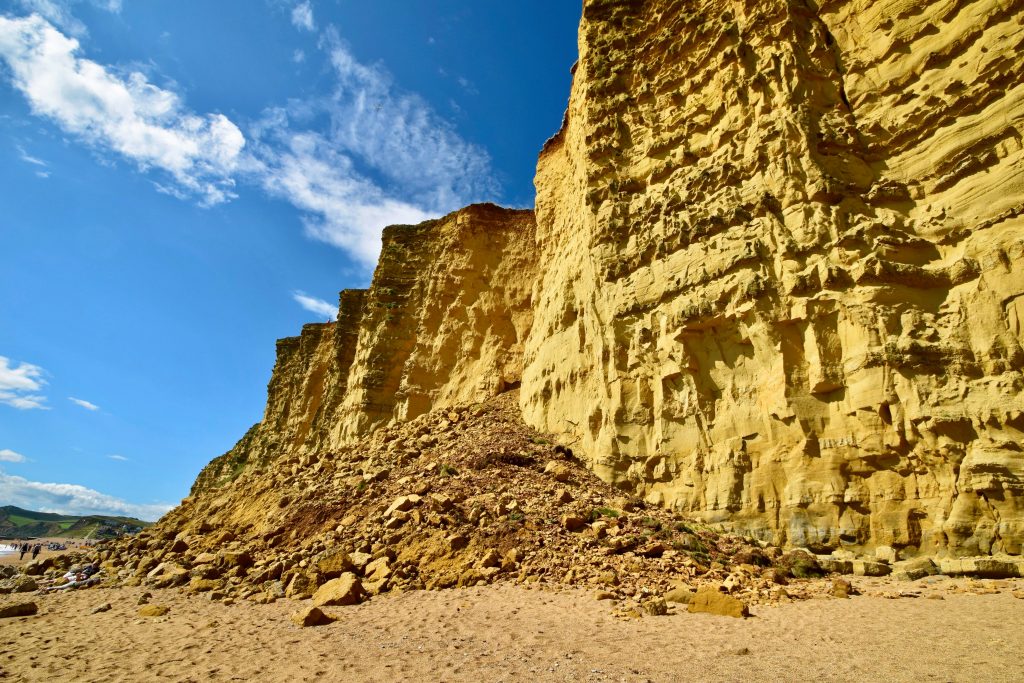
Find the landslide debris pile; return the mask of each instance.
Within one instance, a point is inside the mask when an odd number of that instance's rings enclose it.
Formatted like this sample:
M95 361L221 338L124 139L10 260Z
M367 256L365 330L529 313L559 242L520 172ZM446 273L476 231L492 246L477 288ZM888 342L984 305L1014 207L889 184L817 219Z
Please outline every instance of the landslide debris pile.
M348 604L383 592L516 582L592 588L608 599L656 600L668 592L684 602L692 589L712 584L750 604L786 596L781 584L793 559L734 535L721 535L658 507L648 506L603 482L575 460L570 449L556 445L521 422L515 391L511 391L485 403L430 414L381 430L359 443L329 455L296 457L242 473L233 483L188 498L150 530L106 548L107 567L123 582L208 592L215 599L269 601L284 597L313 598L316 604ZM795 598L817 589L790 586Z

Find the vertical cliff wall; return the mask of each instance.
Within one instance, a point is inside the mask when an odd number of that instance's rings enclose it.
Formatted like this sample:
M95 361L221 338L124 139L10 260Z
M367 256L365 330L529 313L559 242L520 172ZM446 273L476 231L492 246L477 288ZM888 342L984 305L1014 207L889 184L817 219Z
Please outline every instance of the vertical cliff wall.
M201 473L192 491L197 493L232 480L246 468L264 466L286 456L300 461L309 454L324 454L381 427L415 417L430 410L488 399L520 381L523 361L522 345L532 324L531 297L536 268L533 211L503 209L492 205L473 205L440 219L413 226L392 226L384 230L381 257L369 289L341 291L338 322L306 325L300 336L279 340L264 416L229 452L211 462Z
M539 261L534 324L527 343L521 402L528 423L572 441L601 476L667 505L779 542L803 545L885 545L951 553L1020 552L1024 531L1024 388L1021 310L1024 287L1024 58L1024 2L917 2L873 1L587 0L580 32L580 55L565 125L541 154L536 181Z

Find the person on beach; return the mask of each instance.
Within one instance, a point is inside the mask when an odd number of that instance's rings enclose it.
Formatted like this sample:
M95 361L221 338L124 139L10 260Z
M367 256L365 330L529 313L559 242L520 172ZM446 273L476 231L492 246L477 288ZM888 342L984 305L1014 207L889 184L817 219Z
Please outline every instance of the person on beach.
M29 544L26 542L20 546L20 552L19 561L22 561L25 555L29 549Z
M41 544L36 543L32 550L32 560L36 560L41 550Z
M89 586L93 585L101 581L100 572L100 563L97 561L78 572L70 571L62 577L67 581L60 585L47 587L40 589L45 592L59 591Z

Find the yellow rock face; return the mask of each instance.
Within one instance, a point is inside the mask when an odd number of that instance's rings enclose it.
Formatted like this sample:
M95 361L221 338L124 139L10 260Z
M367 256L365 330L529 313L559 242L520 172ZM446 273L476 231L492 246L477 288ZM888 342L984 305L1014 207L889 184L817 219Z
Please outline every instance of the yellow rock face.
M1024 347L1024 57L1024 7L994 0L965 3L858 0L806 3L783 2L587 0L580 30L580 56L565 125L542 151L536 180L539 269L521 395L523 414L535 428L562 434L601 476L663 504L778 542L826 547L883 545L957 554L1020 552L1024 531Z
M999 0L964 2L865 0L738 2L734 0L586 0L579 38L580 57L563 129L544 146L538 165L536 214L477 205L430 223L385 229L381 260L369 290L342 292L338 323L305 326L301 336L280 341L265 416L233 450L204 469L193 491L205 492L249 469L271 466L292 473L324 466L321 457L383 426L441 408L486 399L521 381L521 408L530 425L558 436L604 478L653 502L783 545L964 555L1020 552L1024 533L1024 57L1024 4ZM256 524L265 509L236 509L237 524Z
M236 477L241 471L273 462L275 467L304 467L309 454L323 454L392 422L408 420L429 411L494 397L520 380L523 361L522 344L532 324L531 294L536 270L533 212L502 209L492 205L474 205L440 219L415 226L391 226L384 231L382 253L370 289L341 291L338 322L304 326L301 336L279 340L265 415L230 452L208 464L197 480L192 493L201 492Z

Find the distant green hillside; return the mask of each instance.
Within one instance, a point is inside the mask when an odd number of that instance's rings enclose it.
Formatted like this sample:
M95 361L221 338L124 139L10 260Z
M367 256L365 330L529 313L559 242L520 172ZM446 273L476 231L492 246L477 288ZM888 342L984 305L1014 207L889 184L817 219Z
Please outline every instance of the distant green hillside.
M89 538L98 539L115 537L120 535L136 533L151 524L134 518L97 515L79 516L64 515L31 511L13 506L2 506L0 510L0 537L38 537Z

